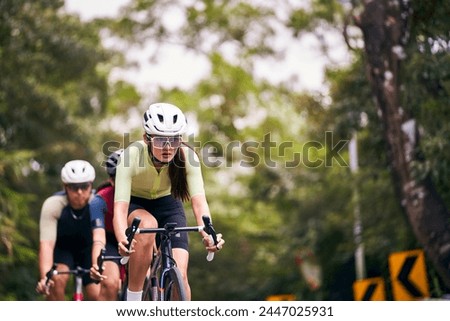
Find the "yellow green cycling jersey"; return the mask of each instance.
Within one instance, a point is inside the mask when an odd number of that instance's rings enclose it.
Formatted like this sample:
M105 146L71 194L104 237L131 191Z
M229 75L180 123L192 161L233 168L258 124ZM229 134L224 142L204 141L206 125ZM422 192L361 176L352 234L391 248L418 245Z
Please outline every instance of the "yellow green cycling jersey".
M166 196L171 194L171 184L169 176L169 166L165 165L157 171L149 155L148 146L143 140L135 142L125 149L121 156L121 159L116 169L115 188L115 193L114 200L129 202L131 196L149 199L155 199ZM182 146L181 149L185 157L186 170L189 195L192 197L200 194L204 194L204 185L201 170L200 160L194 151L190 147Z

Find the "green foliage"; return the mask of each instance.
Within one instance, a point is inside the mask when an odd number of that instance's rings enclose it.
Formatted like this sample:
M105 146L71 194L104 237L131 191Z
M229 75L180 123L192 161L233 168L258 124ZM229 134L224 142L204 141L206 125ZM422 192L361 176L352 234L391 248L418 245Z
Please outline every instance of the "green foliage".
M13 152L5 152L0 148L0 181L3 182L0 186L0 233L0 272L3 276L3 282L0 282L0 300L4 300L21 298L31 299L33 295L33 291L28 291L35 285L30 283L30 279L27 275L33 275L33 267L35 266L37 259L36 247L37 241L36 233L37 229L37 222L34 217L29 215L29 211L28 204L36 200L35 195L18 191L17 187L20 186L20 182L24 177L22 170L29 168L27 163L32 154L28 152L21 151ZM16 291L17 287L23 287L23 291L20 296L16 297ZM20 274L16 274L19 270L25 274L21 280ZM9 186L4 182L11 182Z
M449 144L450 129L449 124L450 114L448 109L450 93L450 65L449 44L450 38L446 18L450 13L450 5L447 1L437 0L435 1L413 1L414 14L411 25L411 36L409 44L410 52L403 77L408 80L405 84L405 91L404 104L407 108L418 120L421 126L421 133L420 150L426 161L416 164L416 170L418 177L430 175L435 183L439 192L449 207L450 202L449 183L450 179Z
M327 24L334 26L342 20L343 10L339 1L333 0L311 0L308 6L292 10L287 25L293 32L293 34L297 37L306 32L319 34L322 32L322 28Z
M419 153L423 153L422 157L425 161L415 163L415 173L418 178L423 178L430 175L435 183L439 192L445 200L446 204L450 204L450 195L448 183L450 179L450 112L448 106L450 94L450 57L447 46L441 47L436 42L434 47L424 46L420 41L417 46L424 49L423 52L417 51L412 54L405 69L405 78L410 79L405 85L404 105L407 106L407 111L416 117L421 126L421 137Z
M62 1L19 1L1 1L0 6L0 69L2 73L0 80L0 190L1 207L0 212L0 270L2 277L0 284L0 299L9 300L35 299L34 289L37 278L37 252L39 241L38 229L39 211L44 199L60 188L60 168L69 160L79 158L90 160L95 167L94 157L98 143L94 137L102 130L94 126L104 114L108 95L107 73L104 72L107 61L114 55L102 48L98 31L94 24L83 24L75 17L61 13Z

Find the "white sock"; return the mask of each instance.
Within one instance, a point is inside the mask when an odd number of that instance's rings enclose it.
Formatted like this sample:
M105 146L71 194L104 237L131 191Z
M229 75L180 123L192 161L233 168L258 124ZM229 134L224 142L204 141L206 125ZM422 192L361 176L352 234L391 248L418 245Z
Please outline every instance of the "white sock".
M138 292L130 291L127 287L127 301L142 301L142 295L143 291L136 291Z

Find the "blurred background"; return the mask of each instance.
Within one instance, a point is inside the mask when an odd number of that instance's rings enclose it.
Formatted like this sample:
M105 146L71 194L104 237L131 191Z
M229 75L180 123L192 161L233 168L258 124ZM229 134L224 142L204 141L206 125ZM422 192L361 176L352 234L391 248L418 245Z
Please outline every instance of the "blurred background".
M223 233L227 246L208 263L199 238L191 234L191 256L189 274L193 300L357 300L364 299L397 300L399 292L405 292L403 299L439 299L450 293L450 98L450 36L448 30L449 2L444 0L377 1L339 0L249 0L237 1L191 0L116 0L112 1L0 0L0 275L0 300L41 300L34 290L38 277L39 215L43 200L61 188L60 169L70 159L87 159L97 170L96 185L107 178L103 163L108 154L142 137L141 116L150 103L160 101L173 103L186 112L191 129L186 138L201 156L207 195L217 232ZM187 216L194 225L192 211L186 203ZM369 284L379 287L374 297Z

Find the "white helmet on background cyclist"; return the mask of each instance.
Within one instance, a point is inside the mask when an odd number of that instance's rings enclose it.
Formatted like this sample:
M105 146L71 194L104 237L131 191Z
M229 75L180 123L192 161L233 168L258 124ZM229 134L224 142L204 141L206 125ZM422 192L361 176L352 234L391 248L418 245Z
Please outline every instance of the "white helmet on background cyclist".
M71 184L78 183L93 182L95 179L95 170L92 165L88 162L84 160L74 160L67 162L64 166L61 171L61 179L64 184Z
M171 136L175 136L182 135L187 129L187 122L185 116L181 110L177 106L167 103L154 103L149 106L148 110L144 113L143 118L143 125L145 132L149 135Z
M122 154L124 150L122 149L118 149L120 150L115 151L109 155L109 156L106 162L106 170L109 176L114 177L116 174L116 168L119 163L121 154Z

